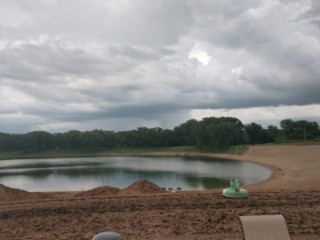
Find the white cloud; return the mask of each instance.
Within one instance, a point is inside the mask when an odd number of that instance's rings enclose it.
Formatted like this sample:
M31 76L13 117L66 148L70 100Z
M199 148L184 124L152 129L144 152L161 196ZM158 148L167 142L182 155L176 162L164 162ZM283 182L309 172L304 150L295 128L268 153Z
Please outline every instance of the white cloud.
M79 79L75 79L73 80L71 79L67 82L66 86L69 88L74 89L86 89L91 88L96 86L95 81L91 80L93 79L80 78Z
M37 104L36 103L35 98L25 93L24 92L9 86L0 86L0 103L1 101L0 109L0 113L10 113L21 112L24 108L33 107Z
M241 75L243 68L243 66L239 66L241 67L236 67L231 70L231 72L235 74L239 77Z
M195 44L191 50L190 51L188 55L189 55L189 59L194 58L196 58L199 62L205 66L207 66L211 59L211 56L207 55L209 54L201 48L199 43L195 43Z

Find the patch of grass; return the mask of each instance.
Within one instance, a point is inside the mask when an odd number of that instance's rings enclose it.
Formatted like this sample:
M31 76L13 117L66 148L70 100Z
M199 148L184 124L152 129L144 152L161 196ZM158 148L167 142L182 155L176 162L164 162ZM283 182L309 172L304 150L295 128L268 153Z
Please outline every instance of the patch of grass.
M275 143L271 143L271 144L286 145L293 145L291 144L298 145L318 145L320 144L320 140L319 139L313 140L308 140L305 142L306 141L299 139L301 140L294 140L282 139L284 140L279 140Z
M48 158L60 158L67 157L65 158L80 157L97 157L113 155L136 155L149 153L164 152L172 153L177 152L206 152L198 150L193 146L176 146L174 147L142 147L138 148L130 147L122 147L106 149L94 150L83 150L61 149L50 150L30 152L18 151L0 151L0 160L9 159L25 159ZM207 151L214 153L221 153L242 155L244 153L249 149L248 145L234 145L223 151L218 152L214 151ZM276 143L266 144L269 145L288 145L292 144L301 145L319 145L320 143L319 141L312 141L306 143L303 141L295 141L293 142L283 142L275 144Z
M98 152L94 151L76 150L62 150L58 149L56 150L51 150L35 151L31 152L17 151L1 151L0 154L0 160L9 159L19 159L48 158L52 158L73 157L85 157L96 156Z
M236 154L241 155L247 151L248 150L248 146L246 145L234 145L236 146L232 146L227 149L221 153Z
M109 153L112 152L122 154L120 153L126 154L135 153L135 154L139 153L158 152L194 152L196 151L195 147L191 146L178 146L174 147L139 147L113 148L103 152Z
M126 148L117 148L94 150L82 150L62 149L39 151L30 152L18 151L0 151L0 160L9 159L23 159L46 158L81 157L96 157L112 155L114 154L119 155L141 154L145 153L160 152L196 152L195 147L185 146L180 146L176 147L156 147L132 148L134 147Z
M0 160L7 159L13 159L18 157L16 156L22 156L23 154L23 152L21 151L1 151L0 154Z

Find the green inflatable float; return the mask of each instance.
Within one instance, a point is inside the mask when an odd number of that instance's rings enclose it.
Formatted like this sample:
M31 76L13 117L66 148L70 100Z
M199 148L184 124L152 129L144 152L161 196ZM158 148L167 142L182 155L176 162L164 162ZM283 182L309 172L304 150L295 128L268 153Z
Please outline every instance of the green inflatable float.
M232 181L231 179L230 183L230 187L223 190L223 196L230 198L243 198L248 196L248 191L242 188L241 189L240 182L238 180Z

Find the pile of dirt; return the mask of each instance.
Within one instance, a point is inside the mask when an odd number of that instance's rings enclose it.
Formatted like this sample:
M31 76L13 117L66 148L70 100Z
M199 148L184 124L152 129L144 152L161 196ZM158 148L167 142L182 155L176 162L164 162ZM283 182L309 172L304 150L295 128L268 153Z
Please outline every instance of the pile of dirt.
M2 184L0 184L0 201L4 201L21 200L26 198L31 194L28 192L23 190L11 188L6 186Z
M162 193L166 191L165 190L153 183L147 180L139 180L128 187L121 190L121 194L127 195L144 194Z
M120 192L120 189L115 187L109 186L104 186L96 188L90 190L79 193L74 196L77 197L86 197L99 196L103 196L114 195Z

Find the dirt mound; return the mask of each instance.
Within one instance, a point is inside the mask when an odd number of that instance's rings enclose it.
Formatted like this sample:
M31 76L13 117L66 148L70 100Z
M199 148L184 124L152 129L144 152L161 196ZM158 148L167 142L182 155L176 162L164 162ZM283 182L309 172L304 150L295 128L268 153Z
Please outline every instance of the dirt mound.
M74 196L77 197L84 197L99 196L112 195L116 194L120 192L120 189L115 187L107 186L104 186L96 188L90 190L79 193Z
M165 190L153 183L147 180L139 180L128 187L121 190L121 194L144 194L157 193L161 193L165 192Z
M0 201L6 201L19 200L27 198L30 194L29 192L23 190L11 188L6 186L2 184L0 184Z

